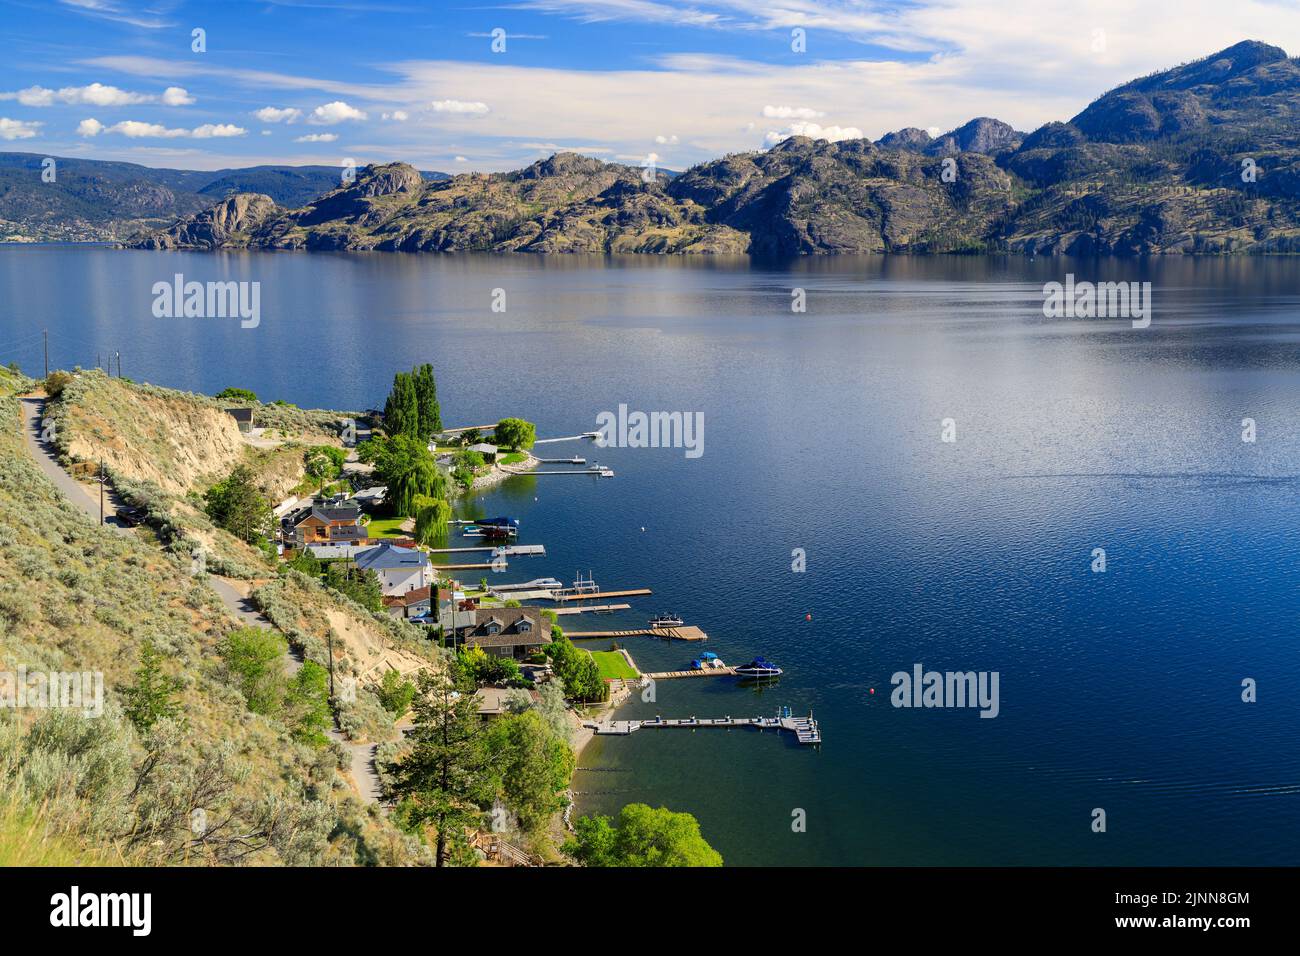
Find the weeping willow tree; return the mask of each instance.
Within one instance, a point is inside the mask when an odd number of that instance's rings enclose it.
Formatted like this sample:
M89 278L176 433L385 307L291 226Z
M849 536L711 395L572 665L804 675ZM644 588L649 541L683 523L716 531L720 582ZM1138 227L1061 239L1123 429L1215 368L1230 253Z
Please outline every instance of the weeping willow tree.
M452 510L449 502L444 499L425 496L419 496L414 501L416 521L415 528L415 539L419 544L427 546L446 539Z

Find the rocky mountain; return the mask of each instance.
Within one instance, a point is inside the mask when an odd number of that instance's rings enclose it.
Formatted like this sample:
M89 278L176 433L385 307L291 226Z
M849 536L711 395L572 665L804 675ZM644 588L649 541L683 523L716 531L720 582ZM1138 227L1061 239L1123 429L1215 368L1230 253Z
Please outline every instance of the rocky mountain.
M730 156L645 182L640 170L563 152L516 172L460 175L432 183L404 163L368 167L352 182L295 209L267 205L268 195L245 198L244 205L192 213L165 229L141 234L130 244L153 248L367 249L413 251L741 253L776 256L826 253L1006 251L1036 254L1300 252L1300 65L1277 47L1246 40L1207 58L1133 81L1105 94L1068 122L1052 122L1027 134L988 116L977 118L937 138L915 127L888 134L875 143L862 139L830 143L795 136L766 151Z
M0 153L0 239L10 237L37 240L81 239L106 240L121 239L145 229L157 228L204 209L225 196L246 192L266 194L283 207L296 208L340 184L342 169L330 166L262 166L211 171L157 169L130 163L88 160L29 153ZM420 174L429 179L448 178L446 173L428 172Z

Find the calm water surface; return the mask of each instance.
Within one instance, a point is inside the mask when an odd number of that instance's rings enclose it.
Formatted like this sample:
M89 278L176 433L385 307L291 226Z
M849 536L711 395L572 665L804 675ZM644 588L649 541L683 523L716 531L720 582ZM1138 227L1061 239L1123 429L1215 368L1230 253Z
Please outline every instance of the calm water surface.
M729 864L1300 864L1300 666L1296 638L1300 453L1300 264L1281 260L1109 263L973 258L813 260L778 266L707 260L295 254L197 254L33 247L0 249L0 360L40 373L42 329L49 329L52 365L86 365L119 350L126 376L209 393L234 384L301 405L358 409L381 405L394 370L432 360L448 424L477 424L516 414L535 420L543 437L594 430L598 412L618 408L704 412L704 453L553 445L614 467L617 479L517 478L467 507L520 516L524 541L546 544L548 559L518 559L502 581L591 570L602 587L653 587L630 613L582 618L586 627L635 627L657 610L674 610L712 635L708 647L731 663L762 653L787 669L780 683L759 692L728 679L660 682L656 704L629 703L622 716L765 715L784 705L817 715L827 741L819 752L756 731L651 731L593 742L574 781L583 810L610 812L633 800L692 811ZM1149 279L1155 290L1154 323L1042 319L1042 285L1072 271L1082 278ZM181 272L187 278L261 281L262 325L243 331L234 320L155 320L150 287ZM890 675L918 663L929 669L999 671L1002 713L890 707ZM644 671L685 667L698 648L637 638L627 645ZM793 287L807 290L808 312L790 312ZM1242 679L1258 681L1258 703L1241 702ZM1106 809L1107 833L1090 832L1091 812ZM1107 550L1107 573L1089 571L1096 547ZM1241 442L1242 418L1256 420L1258 441ZM794 548L806 549L807 573L791 573ZM942 419L955 420L957 442L940 442ZM491 312L493 289L506 290L507 312ZM794 811L806 811L807 833L791 832Z

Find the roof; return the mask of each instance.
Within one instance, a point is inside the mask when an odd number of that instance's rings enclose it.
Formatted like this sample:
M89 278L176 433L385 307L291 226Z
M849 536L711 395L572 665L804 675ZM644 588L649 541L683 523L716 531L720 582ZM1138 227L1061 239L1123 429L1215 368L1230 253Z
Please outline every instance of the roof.
M482 454L491 454L495 455L498 451L497 446L486 443L479 443L468 447L469 450L478 452Z
M399 547L386 542L373 548L367 549L357 554L355 562L358 567L363 569L378 570L418 569L429 565L429 558L423 551Z
M474 611L474 623L466 636L467 643L483 646L539 646L550 642L550 630L544 625L539 608L531 607L513 608L481 608ZM486 629L491 622L496 622L501 630L496 634L486 634ZM518 626L523 621L531 625L531 631L521 632Z
M238 422L251 424L253 420L253 409L250 407L246 408L229 408L224 410Z
M431 595L431 586L427 586L420 588L416 588L402 594L383 597L383 603L388 606L409 607L430 601Z

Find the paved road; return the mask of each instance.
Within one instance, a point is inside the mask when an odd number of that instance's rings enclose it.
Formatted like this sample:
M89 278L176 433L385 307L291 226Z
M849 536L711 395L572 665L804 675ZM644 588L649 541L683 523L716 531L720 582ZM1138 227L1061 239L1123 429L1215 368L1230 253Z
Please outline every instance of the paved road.
M71 502L98 522L100 515L100 500L60 466L55 449L42 439L42 421L45 404L45 398L27 397L21 399L23 416L22 428L25 444L38 467ZM377 745L349 743L338 730L330 730L328 735L347 749L351 758L351 768L354 785L365 803L376 803L380 797L380 782L374 767L374 757ZM208 581L222 602L242 625L274 630L274 625L262 615L250 598L244 597L228 580L209 574ZM128 533L131 528L116 521L116 495L104 494L105 523L120 533ZM291 675L303 665L301 659L291 650L287 655L287 667Z
M60 465L53 445L42 439L42 421L46 399L37 397L26 397L21 399L23 419L22 424L23 438L30 453L40 469L73 504L80 508L98 522L100 515L100 504L98 496L93 494L83 485L68 474ZM122 532L129 531L128 527L118 522L115 517L117 502L109 493L104 495L104 513L107 524Z

